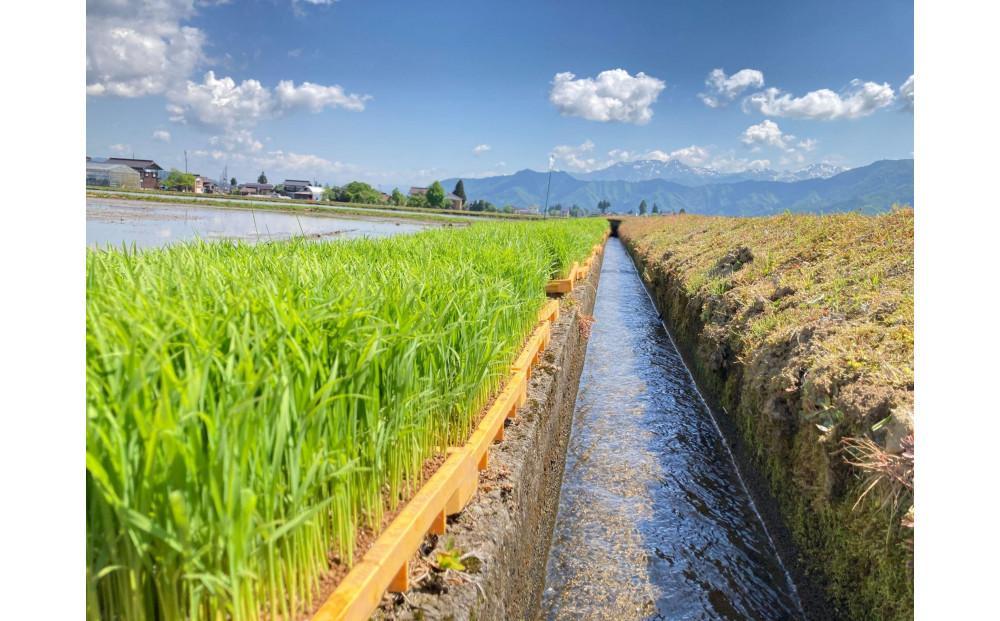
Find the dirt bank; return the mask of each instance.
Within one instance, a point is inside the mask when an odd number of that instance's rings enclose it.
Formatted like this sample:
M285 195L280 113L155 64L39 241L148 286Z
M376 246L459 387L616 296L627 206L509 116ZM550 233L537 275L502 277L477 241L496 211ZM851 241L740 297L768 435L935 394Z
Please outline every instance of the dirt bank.
M823 600L809 607L820 617L839 619L905 619L913 616L912 529L912 415L913 399L912 286L912 210L903 210L876 218L849 215L824 217L798 216L752 219L732 219L689 216L624 219L618 231L701 387L718 406L744 460L751 464L750 477L773 498L773 519L799 555L788 563L808 592L818 592Z
M412 587L408 593L384 596L376 619L455 619L499 620L532 618L540 601L545 572L545 564L557 507L566 449L578 385L586 349L586 339L600 275L601 257L597 258L587 279L560 302L560 319L554 324L551 341L529 382L527 403L508 421L503 442L491 448L488 468L481 473L479 492L463 512L449 519L446 535L427 537L418 560L411 562ZM462 569L441 570L453 560L460 562Z

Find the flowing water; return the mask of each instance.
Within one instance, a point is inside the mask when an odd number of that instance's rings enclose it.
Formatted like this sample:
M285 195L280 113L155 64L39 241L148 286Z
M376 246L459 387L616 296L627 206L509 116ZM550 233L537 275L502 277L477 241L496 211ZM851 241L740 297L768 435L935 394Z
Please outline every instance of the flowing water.
M595 309L595 317L578 394L543 597L542 616L547 619L802 619L801 604L715 421L663 325L619 239L610 238L607 245Z
M163 204L135 201L118 201L87 199L87 245L93 247L117 246L134 244L140 248L155 247L198 238L206 240L239 240L250 242L279 240L302 235L315 239L345 239L359 237L381 237L418 231L433 225L409 221L334 217L318 215L302 215L285 212Z

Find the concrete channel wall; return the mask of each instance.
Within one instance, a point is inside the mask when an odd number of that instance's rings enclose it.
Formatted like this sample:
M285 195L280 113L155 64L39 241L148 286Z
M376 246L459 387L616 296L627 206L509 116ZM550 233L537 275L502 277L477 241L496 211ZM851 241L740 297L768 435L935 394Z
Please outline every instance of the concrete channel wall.
M527 402L507 424L504 441L490 449L489 465L482 473L478 494L461 513L449 519L445 536L428 535L412 570L412 587L404 594L386 594L375 619L412 619L497 620L534 618L541 598L547 555L558 505L564 463L578 385L586 351L586 337L598 287L603 254L598 254L587 277L561 299L559 318L552 327L552 339L529 381ZM430 567L441 553L461 557L465 572L439 572Z

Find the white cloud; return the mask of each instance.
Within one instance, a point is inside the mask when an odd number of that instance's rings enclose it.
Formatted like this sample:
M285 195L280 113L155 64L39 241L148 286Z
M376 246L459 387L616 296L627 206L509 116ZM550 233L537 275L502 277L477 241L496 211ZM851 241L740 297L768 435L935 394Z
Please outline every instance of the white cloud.
M272 116L276 107L272 93L257 80L246 80L237 85L231 77L216 78L212 70L205 74L201 83L187 81L184 87L171 91L168 95L168 108L171 120L182 123L195 122L207 126L230 128L242 126L254 126L261 120Z
M167 143L171 142L171 135L169 131L163 130L155 130L152 134L152 138L159 141Z
M698 94L702 101L708 106L714 108L724 106L731 102L745 90L749 88L761 88L764 84L764 77L761 71L753 69L743 69L727 77L722 68L716 68L709 73L705 81L707 92Z
M709 151L703 147L692 145L691 146L675 150L668 154L669 160L677 160L689 166L700 166L706 163L710 156Z
M895 97L893 90L887 83L862 82L856 79L851 81L847 89L840 94L828 89L821 89L796 98L773 87L751 95L744 99L743 106L745 111L754 111L767 116L827 120L846 118L853 119L869 115L879 109L890 105Z
M555 75L549 97L551 103L565 116L578 116L585 119L605 122L612 121L630 123L641 125L649 122L654 114L650 108L666 85L663 81L640 72L633 77L623 69L614 69L600 72L596 78L585 78L575 79L574 73L562 72Z
M606 160L592 155L595 146L592 141L588 140L578 146L562 145L554 147L549 157L549 168L578 172L588 172L608 167L616 163L640 160L679 161L690 166L699 166L704 164L710 159L710 152L704 147L693 145L668 152L656 149L645 151L630 151L622 149L611 149Z
M269 151L253 155L219 149L199 149L191 152L192 156L220 163L228 163L239 162L243 169L264 170L270 179L293 178L300 178L312 180L329 180L333 177L360 173L357 167L317 155L278 150ZM196 166L206 163L191 162ZM256 178L257 172L252 176Z
M492 147L488 144L479 144L474 147L472 151L475 156L478 156L491 150Z
M914 76L912 75L899 87L899 94L902 105L902 109L906 111L913 112L914 108Z
M745 145L750 146L763 145L775 147L784 150L789 148L796 137L783 133L778 124L770 120L765 120L760 123L749 127L745 129L741 137L741 142Z
M806 160L803 152L813 151L818 143L815 139L808 138L800 140L794 135L783 132L776 122L766 119L760 123L749 127L741 135L741 142L753 151L758 151L763 147L771 147L782 151L782 156L779 162L783 165L800 164Z
M209 140L209 143L214 146L220 146L229 151L239 151L258 152L263 148L263 144L259 141L255 139L250 131L246 129L234 129L223 135L212 136Z
M340 85L324 86L306 82L297 87L290 81L281 81L273 91L264 86L258 80L248 79L238 84L230 77L216 78L214 71L208 71L199 84L188 80L183 87L167 93L169 111L171 120L183 123L194 122L203 125L231 130L240 127L252 127L262 120L277 118L292 110L301 109L318 112L326 108L343 108L351 110L363 110L369 95L345 94Z
M205 58L202 48L205 42L204 34L200 29L180 25L195 14L194 0L143 0L139 2L128 2L124 0L87 0L86 90L88 95L107 95L131 97L160 94L189 75Z
M595 146L592 141L587 140L579 146L563 145L555 146L549 156L549 168L585 172L602 167L603 163L599 161L591 155Z
M303 50L301 48L297 48L288 51L286 55L290 58L297 58L301 56Z
M128 153L131 151L131 147L126 144L116 143L108 146L108 149L112 152L119 155Z
M809 138L807 138L799 142L797 145L798 148L805 151L810 151L814 150L819 141Z
M290 174L304 175L312 178L354 171L353 166L312 154L304 154L275 150L258 157L254 158L258 166L274 169L279 172L286 172Z
M736 173L748 171L758 171L767 169L771 167L771 161L767 159L755 159L751 160L736 156L731 153L713 158L709 166L712 169L722 173Z
M669 152L657 149L650 150L645 152L634 153L622 152L628 155L628 157L619 161L650 160L655 160L665 162L675 160L690 166L701 166L709 159L710 155L708 149L695 145L678 149Z
M326 108L342 108L354 111L364 111L366 101L371 99L371 95L346 94L340 85L324 86L305 81L300 86L296 87L294 82L285 80L279 82L275 90L275 94L279 111L290 110L296 108L304 108L314 113L319 112Z

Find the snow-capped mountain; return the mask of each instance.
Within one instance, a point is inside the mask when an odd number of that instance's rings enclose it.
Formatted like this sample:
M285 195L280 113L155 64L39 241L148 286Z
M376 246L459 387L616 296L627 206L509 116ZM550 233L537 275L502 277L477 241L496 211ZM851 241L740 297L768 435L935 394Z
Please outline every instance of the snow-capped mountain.
M777 173L775 177L770 180L781 181L798 181L808 179L824 179L832 177L848 169L828 163L823 162L810 165L795 171L788 171Z
M685 185L700 185L721 181L726 175L710 168L693 167L676 160L663 161L659 160L638 160L634 161L617 163L606 168L586 173L569 173L575 177L584 180L607 181L644 181L654 179L662 179Z
M623 213L636 209L643 199L648 205L657 204L661 210L694 213L744 216L773 214L785 211L818 213L860 210L870 214L885 211L895 204L913 205L913 159L900 160L883 160L827 177L836 168L822 165L791 172L759 171L726 175L669 162L641 163L628 169L635 175L672 173L677 182L659 177L639 180L607 179L585 179L559 171L550 173L525 169L510 175L464 179L464 188L469 198L486 200L496 205L523 207L543 205L548 197L550 205L577 206L593 210L602 199L612 202L612 211ZM445 187L453 187L459 179L454 178L441 181ZM791 179L795 175L806 177L800 180ZM715 181L704 181L709 174ZM691 183L691 179L701 179L700 183ZM788 181L774 179L784 176Z
M660 179L688 186L698 186L717 183L730 183L742 181L797 181L819 178L829 178L847 169L827 163L812 164L796 171L776 171L772 169L751 169L734 173L721 172L712 168L689 166L677 160L637 160L635 161L618 163L603 169L586 173L571 173L575 178L591 181L629 181L633 182Z

